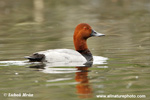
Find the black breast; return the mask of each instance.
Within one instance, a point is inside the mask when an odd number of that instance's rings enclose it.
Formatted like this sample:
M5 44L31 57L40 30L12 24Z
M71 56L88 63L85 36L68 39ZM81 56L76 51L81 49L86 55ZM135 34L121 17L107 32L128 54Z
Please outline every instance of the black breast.
M82 50L78 51L81 55L85 57L87 61L93 61L93 57L90 51L89 50L89 49L85 50Z

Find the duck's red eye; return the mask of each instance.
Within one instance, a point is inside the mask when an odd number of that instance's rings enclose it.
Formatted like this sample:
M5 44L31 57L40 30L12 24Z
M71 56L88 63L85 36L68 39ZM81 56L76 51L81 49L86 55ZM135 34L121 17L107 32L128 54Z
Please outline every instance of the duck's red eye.
M82 28L86 30L88 28L86 26Z

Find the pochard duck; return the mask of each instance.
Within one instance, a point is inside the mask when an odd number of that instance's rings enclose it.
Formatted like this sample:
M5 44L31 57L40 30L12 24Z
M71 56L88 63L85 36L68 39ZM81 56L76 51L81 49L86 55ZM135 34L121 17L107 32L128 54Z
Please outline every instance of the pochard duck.
M87 44L86 42L89 37L95 36L97 37L104 36L104 34L99 33L92 29L90 25L86 23L79 23L81 24L77 25L75 29L73 38L74 42L75 50L69 49L54 49L43 51L38 52L34 53L30 56L24 57L28 59L29 59L30 62L90 62L88 61L92 62L93 61L93 57L92 54L88 48Z

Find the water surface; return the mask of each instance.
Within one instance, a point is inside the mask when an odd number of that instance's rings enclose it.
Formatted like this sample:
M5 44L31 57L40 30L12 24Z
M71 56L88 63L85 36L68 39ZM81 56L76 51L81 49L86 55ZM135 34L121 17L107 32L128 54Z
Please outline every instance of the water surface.
M75 0L77 1L69 0L70 1L62 0L57 1L55 0L50 0L46 1L42 0L26 0L22 1L14 0L1 0L0 3L0 61L7 61L0 64L0 91L1 95L0 96L1 100L24 100L28 99L33 100L60 100L79 100L85 98L90 100L105 99L103 98L98 98L97 95L107 95L112 94L117 95L144 95L147 97L142 99L149 99L150 87L150 40L150 1L148 0L85 0ZM36 64L26 63L24 57L38 51L42 51L42 50L62 48L74 49L72 38L75 26L82 22L84 22L89 24L97 31L105 34L105 37L93 38L88 39L88 45L93 55L109 58L106 62L101 64L95 64L91 66L84 67L73 65L75 66L52 66L44 73L45 66L38 68L37 67L31 68L28 67L33 66ZM28 93L33 94L33 97L9 97L3 93ZM131 98L135 100L139 98ZM121 100L124 98L118 98Z

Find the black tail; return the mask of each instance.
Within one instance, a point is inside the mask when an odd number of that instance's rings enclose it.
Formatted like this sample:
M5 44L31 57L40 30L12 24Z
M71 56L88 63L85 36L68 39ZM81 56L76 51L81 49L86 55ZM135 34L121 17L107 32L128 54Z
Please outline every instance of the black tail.
M30 56L25 56L25 58L29 59L30 62L43 62L45 59L45 55L44 54L40 54L36 53Z

